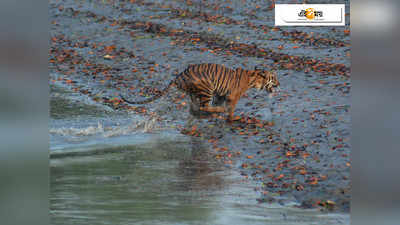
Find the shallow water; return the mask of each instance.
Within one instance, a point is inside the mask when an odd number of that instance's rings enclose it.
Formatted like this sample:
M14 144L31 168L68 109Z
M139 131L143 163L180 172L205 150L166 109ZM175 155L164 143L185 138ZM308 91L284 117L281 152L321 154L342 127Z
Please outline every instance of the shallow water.
M259 194L254 189L257 185L249 180L242 177L230 168L221 165L210 158L206 147L195 141L190 143L175 143L160 139L150 147L145 146L137 147L133 146L122 148L116 153L105 153L108 149L85 156L67 157L60 155L51 160L51 192L50 199L52 224L207 224L344 224L348 219L348 215L330 214L324 214L317 211L303 210L277 204L259 204L256 200Z

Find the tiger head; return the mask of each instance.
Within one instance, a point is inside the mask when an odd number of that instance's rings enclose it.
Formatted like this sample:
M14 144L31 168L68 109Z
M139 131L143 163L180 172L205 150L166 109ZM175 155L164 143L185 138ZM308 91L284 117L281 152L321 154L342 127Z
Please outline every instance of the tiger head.
M277 74L275 71L269 72L271 71L257 70L256 71L256 75L257 77L255 81L254 87L260 90L265 90L271 93L276 91L279 87L280 84L277 78Z

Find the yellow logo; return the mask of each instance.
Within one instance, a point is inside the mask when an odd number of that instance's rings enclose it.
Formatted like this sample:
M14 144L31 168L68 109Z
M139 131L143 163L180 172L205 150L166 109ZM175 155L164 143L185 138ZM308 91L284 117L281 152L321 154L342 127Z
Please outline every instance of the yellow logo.
M315 10L313 8L309 8L305 10L305 17L310 20L313 20L315 17Z

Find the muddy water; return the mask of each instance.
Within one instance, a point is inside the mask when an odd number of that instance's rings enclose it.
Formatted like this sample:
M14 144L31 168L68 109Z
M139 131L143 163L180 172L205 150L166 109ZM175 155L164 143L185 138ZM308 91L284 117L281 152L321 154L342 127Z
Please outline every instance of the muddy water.
M125 147L115 153L93 154L89 152L87 156L67 157L58 154L56 158L51 160L51 192L50 199L52 224L189 224L341 224L347 218L341 215L329 214L324 215L316 211L309 211L286 207L275 204L258 204L256 200L258 193L252 189L256 186L251 181L243 178L237 174L232 169L222 166L210 159L206 148L198 143L166 142L160 139L149 147L145 145L138 147Z

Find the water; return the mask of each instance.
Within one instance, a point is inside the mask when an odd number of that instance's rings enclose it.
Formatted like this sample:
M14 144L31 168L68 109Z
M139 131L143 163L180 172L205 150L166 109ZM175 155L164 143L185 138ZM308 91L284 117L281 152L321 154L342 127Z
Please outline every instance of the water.
M65 99L66 105L54 104L54 94L51 101L52 117L50 124L50 191L50 212L52 224L113 224L269 224L348 224L349 218L348 214L328 214L313 210L298 209L290 205L258 203L260 193L255 190L260 184L239 174L235 166L227 166L216 160L210 146L205 142L197 138L185 136L175 131L175 129L161 128L145 119L137 116L127 116L117 112L111 112L99 106L84 104L82 99L72 101L76 96L72 93L61 91L53 87L53 92ZM71 110L64 110L65 106Z
M256 200L259 194L253 190L257 186L251 181L242 177L232 169L222 166L210 158L206 148L198 143L185 144L172 142L166 143L161 140L150 148L144 147L127 147L116 153L90 154L86 156L66 157L51 159L51 192L50 199L52 224L206 224L340 224L347 217L333 214L323 214L316 211L306 211L276 204L259 204Z

